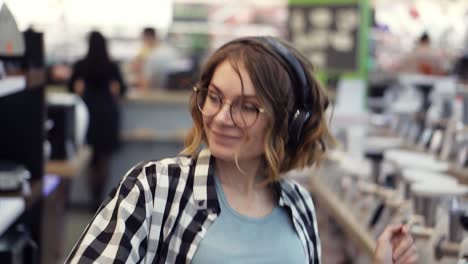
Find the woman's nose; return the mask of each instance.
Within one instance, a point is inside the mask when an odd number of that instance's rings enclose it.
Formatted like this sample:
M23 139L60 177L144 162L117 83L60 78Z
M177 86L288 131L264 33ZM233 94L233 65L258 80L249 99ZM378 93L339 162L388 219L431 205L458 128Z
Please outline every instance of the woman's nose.
M228 125L234 124L234 123L231 117L230 110L231 105L228 103L224 103L218 113L216 114L215 119L217 121L224 124L230 124Z

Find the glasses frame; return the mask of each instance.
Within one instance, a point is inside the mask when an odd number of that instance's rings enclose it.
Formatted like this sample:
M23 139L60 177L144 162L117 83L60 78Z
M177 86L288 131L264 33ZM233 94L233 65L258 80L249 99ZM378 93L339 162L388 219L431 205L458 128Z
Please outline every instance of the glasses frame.
M210 115L205 114L202 109L198 101L198 93L205 89L206 89L207 93L209 88L199 88L195 86L194 85L193 90L195 94L195 102L196 100L197 107L202 115L208 117L212 117L218 114L225 104L229 105L229 110L231 118L236 126L240 127L241 128L249 128L253 126L256 122L258 119L259 114L265 113L265 109L261 107L257 106L254 107L257 109L257 113L255 119L250 126L243 126L238 124L235 120L233 114L233 103L231 102L227 102L220 96L219 96L221 103L221 104L218 110L214 113Z

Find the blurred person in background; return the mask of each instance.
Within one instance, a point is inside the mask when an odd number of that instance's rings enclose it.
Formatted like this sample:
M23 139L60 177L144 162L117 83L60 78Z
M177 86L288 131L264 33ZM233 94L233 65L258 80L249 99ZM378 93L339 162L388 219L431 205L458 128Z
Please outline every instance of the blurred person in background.
M273 263L320 264L322 256L316 213L310 193L294 180L284 177L284 172L318 163L334 140L329 130L325 113L328 106L327 95L313 74L313 67L306 58L289 44L273 37L250 37L233 40L221 47L208 59L194 88L190 103L193 126L186 139L186 147L179 156L156 161L143 161L131 169L102 205L71 253L66 263ZM378 239L373 264L416 263L418 256L407 225L389 225Z
M140 49L137 54L131 66L133 75L134 85L139 88L143 88L145 86L144 69L146 63L149 55L156 46L157 44L157 34L156 30L152 27L147 27L142 30L141 37L142 43Z
M433 47L429 35L425 32L419 38L411 52L407 54L400 62L399 71L407 73L411 73L427 75L442 75L446 74L446 61L443 54L440 50Z
M100 32L94 31L89 34L88 39L89 45L87 55L73 65L73 72L68 84L69 90L81 96L89 109L90 117L90 121L87 136L87 143L92 147L93 155L88 176L88 181L92 197L92 210L96 210L100 203L102 194L109 174L109 160L111 155L117 148L119 144L119 131L120 121L119 100L126 90L126 86L122 78L119 67L116 63L112 61L109 55L105 38Z
M457 77L460 83L465 84L463 85L468 86L468 40L466 46L466 47L459 58L457 59L455 63L453 72Z
M463 50L460 55L455 61L453 69L453 73L457 78L459 82L463 85L464 89L464 90L468 90L468 28L465 33L464 42L464 46ZM468 21L468 15L467 18L467 23Z
M465 84L463 85L468 85L468 51L460 57L456 62L456 64L454 68L454 72L458 79L460 83Z
M156 35L155 44L153 48L149 53L143 65L142 74L142 79L141 83L143 90L158 89L169 89L175 87L169 87L169 79L172 74L190 71L192 68L192 61L188 59L175 47L165 39L158 35Z
M72 72L72 70L70 66L64 63L56 63L52 65L47 67L47 82L50 84L67 84L71 76Z

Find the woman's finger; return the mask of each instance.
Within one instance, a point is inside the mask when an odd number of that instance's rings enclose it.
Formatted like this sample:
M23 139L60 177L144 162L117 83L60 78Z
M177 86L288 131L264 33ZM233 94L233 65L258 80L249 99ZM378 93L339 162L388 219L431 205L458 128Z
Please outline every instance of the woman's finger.
M386 227L382 233L378 236L376 247L373 258L373 263L384 264L389 264L393 263L392 255L393 249L393 239L400 231L402 225L396 224L391 224Z
M393 259L397 259L407 251L414 243L412 236L408 234L406 235L401 235L404 236L404 237L398 245L396 245L396 248L393 248Z
M392 247L394 249L396 249L399 244L405 239L405 237L402 233L394 235L391 239Z
M394 261L395 264L409 264L416 263L416 262L418 258L417 250L414 244L404 253L404 254Z
M393 258L394 260L398 259L410 248L414 245L414 242L412 236L408 234L404 235L402 234L400 235L404 237L403 238L400 243L398 243L394 249L393 254Z
M392 238L398 233L399 233L402 227L402 225L400 224L391 224L387 226L379 237L379 242L384 242L386 243L391 242Z

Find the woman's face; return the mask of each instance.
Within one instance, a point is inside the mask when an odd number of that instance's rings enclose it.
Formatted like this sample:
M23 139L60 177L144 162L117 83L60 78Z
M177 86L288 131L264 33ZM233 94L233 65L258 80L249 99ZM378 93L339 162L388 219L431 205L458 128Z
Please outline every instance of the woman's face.
M265 113L258 113L256 118L252 125L245 128L240 128L237 124L241 123L242 119L235 122L231 115L231 104L242 101L240 109L245 113L253 112L253 110L262 107L256 95L255 89L249 76L242 63L238 63L238 69L242 77L244 88L244 93L242 93L242 84L238 74L234 69L229 61L225 60L215 70L208 88L208 94L205 100L205 107L217 97L221 98L223 103L218 113L208 117L203 114L203 119L204 127L210 151L216 158L228 161L233 161L237 152L239 161L246 160L251 160L260 158L264 154L263 144L267 123L267 119ZM236 111L234 109L234 116Z

